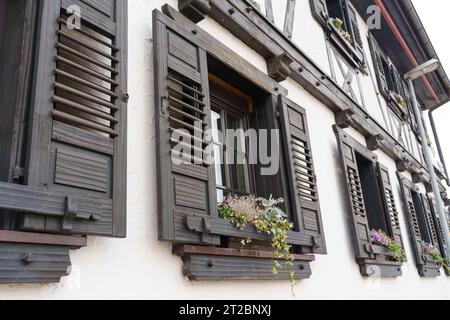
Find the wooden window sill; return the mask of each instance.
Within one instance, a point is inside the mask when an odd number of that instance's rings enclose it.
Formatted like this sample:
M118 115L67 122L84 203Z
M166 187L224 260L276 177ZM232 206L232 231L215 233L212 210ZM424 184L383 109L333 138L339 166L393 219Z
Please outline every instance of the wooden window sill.
M375 277L390 278L394 278L402 276L402 268L403 263L392 261L375 260L367 259L362 259L357 261L360 268L361 274L365 277Z
M50 245L65 246L76 249L87 246L87 238L85 237L70 236L60 235L44 234L36 233L20 232L12 231L0 231L0 243L12 243L33 244Z
M352 45L341 33L332 23L329 23L328 32L329 30L329 37L331 41L340 51L354 67L359 68L365 63L360 59L358 54L355 49Z
M272 273L273 261L273 256L272 252L209 247L184 245L174 247L173 252L182 258L184 263L184 275L193 281L245 280L290 280L289 274L282 268L277 276ZM309 279L312 273L309 263L316 260L314 256L296 254L293 268L296 280Z

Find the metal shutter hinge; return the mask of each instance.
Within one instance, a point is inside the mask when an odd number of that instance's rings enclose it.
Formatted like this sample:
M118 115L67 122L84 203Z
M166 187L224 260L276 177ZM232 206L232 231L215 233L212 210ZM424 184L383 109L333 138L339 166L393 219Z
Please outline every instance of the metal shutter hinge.
M123 93L122 96L122 101L126 103L128 103L130 98L130 95L127 93Z
M15 181L19 180L19 179L24 177L25 173L25 169L21 167L17 166L13 169L12 179Z

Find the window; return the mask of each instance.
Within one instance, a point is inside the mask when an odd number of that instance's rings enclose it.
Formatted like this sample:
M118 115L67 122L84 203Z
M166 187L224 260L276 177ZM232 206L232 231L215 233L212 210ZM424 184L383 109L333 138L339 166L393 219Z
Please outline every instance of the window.
M355 242L356 259L364 276L374 276L374 270L378 270L375 275L387 277L397 277L402 275L401 262L394 261L386 249L372 243L370 230L381 230L398 243L403 245L397 209L390 176L388 169L378 162L375 154L359 143L343 130L335 126L334 129L337 137L342 163L345 180L345 190L348 202L350 222L352 221L353 238Z
M179 13L166 6L162 10L171 17L154 10L154 45L161 49L155 57L155 69L157 124L157 159L160 176L158 183L159 227L159 237L161 241L169 241L175 244L174 252L183 258L185 275L192 280L251 279L280 279L289 277L285 270L276 276L271 273L273 262L271 258L270 236L259 233L251 224L244 230L238 230L234 225L218 216L218 203L228 194L282 197L286 200L285 209L296 228L288 234L288 240L298 255L295 262L296 276L300 279L308 278L311 273L308 254L326 254L326 249L321 218L316 180L305 112L301 107L284 97L287 92L279 84L192 23L178 24ZM259 146L265 139L272 154L282 156L273 162L279 165L276 171L265 175L260 173L269 165L262 161L255 161L254 146ZM268 136L237 136L226 140L223 133L226 129L253 129L257 132L268 129ZM248 246L249 254L241 252L233 241L237 239L250 238L254 240L254 246ZM211 149L215 150L213 163L200 158ZM279 134L279 140L271 141L272 129ZM182 139L194 132L201 133L194 139ZM208 128L220 130L222 134L218 133L208 134ZM172 133L180 130L185 132L176 139ZM180 152L179 143L183 144L189 151ZM182 154L185 161L174 161L174 154L176 159Z
M0 249L0 270L9 263L19 266L16 274L9 273L1 282L57 282L67 271L70 265L69 248L78 248L86 245L86 236L126 237L126 116L127 34L126 13L127 1L111 0L100 1L84 0L80 5L82 19L80 29L67 27L67 3L59 1L7 1L0 4L0 14L5 13L1 46L1 90L0 143L7 150L0 155L0 234L4 242ZM50 262L35 266L32 261L19 262L22 256L33 256ZM58 258L47 258L46 254L52 257L61 256L63 263L58 264ZM15 258L11 258L10 251L15 250Z
M363 44L357 18L357 13L348 0L311 0L311 5L314 17L322 24L326 31L329 39L333 44L334 46L338 47L341 51L355 66L360 67L365 66Z
M407 85L397 68L379 46L376 40L372 34L369 34L372 55L380 93L384 96L390 108L395 112L397 116L404 120L408 119L413 124L415 120L414 113L412 109L412 103Z
M210 79L215 79L217 83L223 83L223 87L210 81L210 89L211 109L213 135L215 162L215 169L217 189L217 201L220 202L228 195L245 195L254 193L254 184L250 185L251 180L249 162L247 148L247 142L244 135L234 135L234 141L229 141L231 145L227 143L227 132L231 130L236 133L243 132L249 128L248 105L248 101L252 98L248 96L248 100L241 98L232 92L239 92L243 95L246 95L229 84L218 81L218 77L210 76Z
M423 277L436 277L440 275L441 265L424 250L428 246L433 246L438 250L442 257L447 260L446 251L446 238L443 233L440 220L436 213L436 205L433 198L421 192L414 184L400 173L398 173L398 177L401 184L404 206L408 216L409 228L409 233L414 245L416 262L419 274Z

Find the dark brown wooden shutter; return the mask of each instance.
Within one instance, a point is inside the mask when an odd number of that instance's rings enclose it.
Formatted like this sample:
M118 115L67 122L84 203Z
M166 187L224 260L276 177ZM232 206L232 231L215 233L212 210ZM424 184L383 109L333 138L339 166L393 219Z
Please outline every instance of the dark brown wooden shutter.
M373 35L369 33L369 41L371 48L372 57L379 88L380 93L387 99L389 99L389 90L387 80L383 64L382 55L378 44L376 40Z
M360 62L364 62L364 51L362 38L360 29L358 24L357 15L353 9L347 3L348 11L347 9L351 30L351 32L354 44L356 51L357 58L358 58Z
M310 3L313 15L322 25L326 26L328 23L329 16L328 15L328 11L327 7L326 0L310 0Z
M21 226L21 230L58 233L87 234L122 237L126 236L126 145L127 121L126 102L128 98L126 93L127 61L127 1L119 0L43 0L40 18L34 91L32 99L28 166L26 174L26 184L35 192L48 192L48 199L58 199L58 203L48 203L48 210L52 216L25 214ZM81 8L81 30L68 28L66 8L74 4ZM52 213L63 211L63 217L57 217ZM46 211L37 206L36 211ZM39 196L43 201L45 193Z
M398 71L395 66L391 65L392 73L394 80L394 85L396 93L400 95L404 98L405 98L405 94L403 84L404 82L402 77Z
M316 175L315 172L307 121L305 110L285 97L279 96L279 103L282 122L281 126L284 145L285 155L290 193L291 204L294 210L294 218L299 232L315 237L317 246L314 250L315 253L326 254L326 247L323 227L320 209Z
M416 264L420 275L424 277L434 277L440 275L440 267L436 265L436 262L430 259L425 255L424 250L423 243L425 240L422 235L424 227L422 220L425 218L425 212L423 207L416 207L419 206L423 206L421 197L413 183L409 180L398 173L398 177L400 182L405 211L407 215L410 237L413 243L413 247L415 252ZM412 192L417 192L419 199L414 200ZM424 215L424 217L420 217L419 215ZM421 212L417 212L417 210L421 210Z
M345 195L350 209L349 216L354 236L356 258L365 259L369 259L374 257L370 254L371 239L370 236L370 231L361 181L358 169L356 155L352 138L341 129L334 125L334 130L336 134L342 163L343 175L345 178Z
M447 238L443 230L442 223L439 216L438 215L436 202L434 198L430 196L428 196L428 198L431 208L433 220L437 233L438 240L439 244L438 248L440 249L441 256L447 261L449 261L449 258L447 254ZM447 271L445 273L449 274ZM444 222L447 223L447 221Z
M424 194L421 194L421 198L425 216L425 220L424 221L426 225L426 228L430 242L428 242L437 248L439 248L439 243L438 234L433 215L434 215L432 211L428 197Z
M385 208L385 212L387 213L388 225L395 241L399 243L403 246L402 232L400 226L399 215L395 199L390 176L389 171L386 167L379 163L377 165L377 172L380 188L384 195L383 199L383 203Z
M197 45L195 35L184 32L180 27L155 11L153 19L154 40L156 111L158 187L159 234L160 240L187 243L201 243L220 244L219 236L207 236L210 227L208 218L217 217L217 200L214 167L204 163L202 159L195 158L193 153L187 156L191 164L176 165L172 160L172 150L177 141L172 141L172 133L178 129L192 133L196 122L201 123L201 140L192 139L193 150L196 148L203 152L209 142L203 140L203 133L211 127L207 57L206 51ZM188 230L187 219L194 216L204 218L203 222L204 232L200 233Z

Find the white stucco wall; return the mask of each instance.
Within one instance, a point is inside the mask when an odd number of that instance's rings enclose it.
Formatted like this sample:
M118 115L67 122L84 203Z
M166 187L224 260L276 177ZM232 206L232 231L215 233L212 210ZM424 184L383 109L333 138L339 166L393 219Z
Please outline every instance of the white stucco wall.
M128 238L123 240L96 238L91 237L87 248L72 252L73 272L60 283L52 285L0 285L0 299L79 299L83 298L142 299L292 299L289 281L203 282L190 282L182 276L182 260L171 254L171 245L157 241L156 178L153 97L152 71L151 10L167 1L131 0L129 4L129 91L131 98L129 105L128 160ZM326 238L329 255L317 257L317 261L312 263L312 277L308 280L300 281L295 291L297 299L393 299L397 298L424 299L450 299L450 281L444 276L434 279L420 279L415 266L413 252L407 233L406 219L401 208L400 192L395 173L395 163L381 152L377 152L381 162L390 168L398 208L401 212L401 225L405 240L409 261L403 268L404 275L397 279L366 279L361 276L357 265L354 261L353 245L347 217L336 139L332 130L335 115L294 81L288 80L282 83L289 91L289 97L306 109L308 117ZM260 69L266 72L264 60L212 20L207 19L201 25ZM355 138L364 143L364 138L353 130L348 129ZM171 5L176 6L176 0L170 0Z

